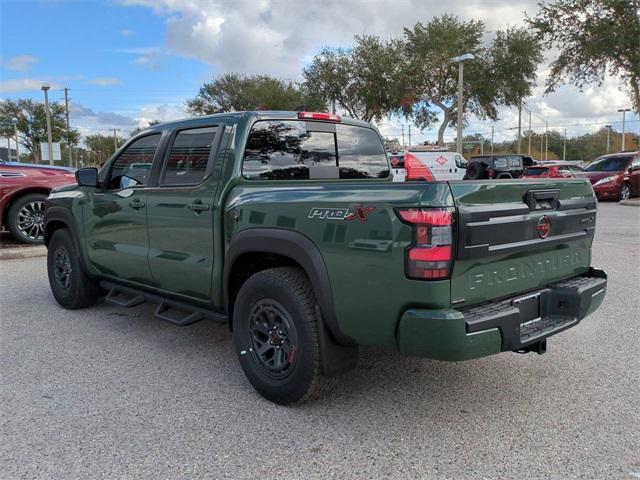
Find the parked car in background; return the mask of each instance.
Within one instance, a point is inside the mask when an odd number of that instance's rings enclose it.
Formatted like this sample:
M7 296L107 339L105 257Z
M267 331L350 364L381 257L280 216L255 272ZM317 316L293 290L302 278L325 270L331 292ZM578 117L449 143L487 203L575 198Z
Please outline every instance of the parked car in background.
M63 185L75 183L74 170L70 168L10 162L0 162L0 228L5 227L16 240L26 243L43 243L44 202L52 189Z
M563 163L539 162L538 164L525 168L522 178L572 178L578 173L582 171L580 166L573 164Z
M640 195L640 151L626 152L604 155L597 158L585 167L575 176L588 178L591 182L596 196L599 200L621 200Z
M502 154L502 155L475 156L471 157L466 170L465 180L495 179L512 178L518 178L522 176L525 167L533 166L536 162L532 157L523 155Z

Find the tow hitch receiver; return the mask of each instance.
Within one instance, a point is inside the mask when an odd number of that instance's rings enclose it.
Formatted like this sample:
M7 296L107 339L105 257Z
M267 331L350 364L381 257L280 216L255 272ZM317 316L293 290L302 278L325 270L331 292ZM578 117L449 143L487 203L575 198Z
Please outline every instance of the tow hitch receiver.
M520 349L513 351L516 353L527 354L525 353L533 352L537 353L541 355L547 352L547 338L539 341L523 347Z

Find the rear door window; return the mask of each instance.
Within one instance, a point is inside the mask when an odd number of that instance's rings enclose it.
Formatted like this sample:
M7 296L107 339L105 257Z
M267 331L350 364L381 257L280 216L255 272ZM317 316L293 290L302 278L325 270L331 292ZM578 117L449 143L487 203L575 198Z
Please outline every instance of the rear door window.
M177 133L169 151L161 182L165 185L196 185L202 182L207 172L212 146L215 141L217 127L205 127L181 130Z
M345 179L368 178L383 178L389 176L389 166L382 142L377 134L368 128L330 123L294 121L258 121L252 127L246 146L242 172L244 177L250 179L295 180L304 180L312 178L335 178ZM315 172L323 172L319 175L329 175L318 177ZM331 176L331 171L335 171L335 175Z

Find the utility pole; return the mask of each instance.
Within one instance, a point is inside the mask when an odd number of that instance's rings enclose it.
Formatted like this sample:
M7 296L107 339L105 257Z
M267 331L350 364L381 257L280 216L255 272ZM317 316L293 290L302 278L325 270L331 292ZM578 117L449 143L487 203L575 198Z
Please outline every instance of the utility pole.
M408 128L408 140L409 148L411 148L411 126L409 123Z
M119 129L115 128L113 129L114 139L114 154L118 149L118 142L117 131L121 130Z
M627 108L625 109L619 109L618 112L621 112L623 116L622 125L622 140L621 151L625 151L625 128L626 112L628 112L632 109Z
M14 122L14 126L16 145L16 161L20 161L19 141L17 123L18 123L17 119L14 119L13 124Z
M65 107L66 125L67 141L68 157L68 161L69 167L73 167L72 159L71 140L70 131L69 112L68 93L69 89L66 87L64 88L65 102Z
M565 127L564 132L564 139L563 152L563 156L562 161L566 160L566 149L567 135L567 131Z
M528 111L529 115L528 138L528 155L531 156L532 140L532 114L531 110Z
M458 154L462 155L462 134L463 112L463 69L464 61L475 59L474 55L470 53L468 53L452 58L451 61L459 64L457 104L457 140L456 145Z
M608 154L610 150L610 133L612 126L613 125L605 125L606 130L607 132L606 149L606 153Z
M493 157L494 151L494 127L492 124L491 131L491 154Z
M406 146L405 142L404 125L405 124L401 124L402 132L402 144L404 150Z
M545 121L545 161L549 160L548 159L548 121Z
M49 161L50 165L54 165L53 153L52 138L51 122L49 106L48 97L48 91L51 87L47 84L43 84L41 87L44 93L45 104L46 122L47 129L48 147L48 151Z
M522 103L521 98L518 105L518 127L517 148L517 154L521 154L521 126L522 120L521 116L522 112Z

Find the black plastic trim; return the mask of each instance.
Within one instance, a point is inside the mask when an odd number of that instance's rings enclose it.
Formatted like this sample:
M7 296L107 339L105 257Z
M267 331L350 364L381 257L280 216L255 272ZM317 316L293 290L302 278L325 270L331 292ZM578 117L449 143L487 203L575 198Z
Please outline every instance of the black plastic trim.
M605 291L607 284L607 274L602 270L591 268L585 274L550 284L545 288L530 292L517 294L505 299L459 310L464 314L467 333L475 333L495 328L499 328L502 338L502 351L514 351L535 343L578 324L586 315L591 305L593 296ZM523 323L536 319L538 323L545 326L537 335L528 332L525 334L521 331Z

